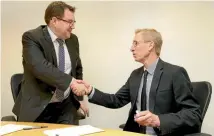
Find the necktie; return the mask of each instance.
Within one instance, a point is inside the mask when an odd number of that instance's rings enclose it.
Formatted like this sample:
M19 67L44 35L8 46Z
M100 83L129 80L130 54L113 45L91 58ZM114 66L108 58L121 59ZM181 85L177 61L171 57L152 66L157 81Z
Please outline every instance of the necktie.
M58 51L59 59L59 64L58 68L63 72L65 71L65 55L64 51L63 40L61 39L57 39L57 41L59 44L59 53Z
M58 55L59 59L58 57L59 62L59 66L58 67L60 71L64 72L65 70L65 57L64 48L63 43L65 42L61 39L58 38L56 39L59 44L59 50ZM56 98L60 101L62 101L64 98L64 92L58 89L56 91Z
M147 104L146 98L147 100L146 95L146 89L147 79L148 71L146 70L144 71L143 80L143 86L141 96L141 111L147 110L146 109L146 102ZM146 132L146 127L145 126L141 126L140 131L141 129L141 132L145 134Z

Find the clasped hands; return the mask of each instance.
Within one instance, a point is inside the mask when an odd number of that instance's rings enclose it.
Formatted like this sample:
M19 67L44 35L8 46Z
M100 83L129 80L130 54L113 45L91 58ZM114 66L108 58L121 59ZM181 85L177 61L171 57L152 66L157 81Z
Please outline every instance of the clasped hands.
M81 80L78 80L73 78L72 82L70 86L70 89L71 87L73 93L78 96L83 96L89 94L91 92L92 88L90 85L85 82ZM84 101L80 101L80 109L83 111L84 115L89 117L89 111L88 107L87 107L85 102Z
M73 80L70 87L71 87L72 90L74 94L78 96L82 96L90 94L91 90L92 90L92 86L85 82L86 81L74 79Z

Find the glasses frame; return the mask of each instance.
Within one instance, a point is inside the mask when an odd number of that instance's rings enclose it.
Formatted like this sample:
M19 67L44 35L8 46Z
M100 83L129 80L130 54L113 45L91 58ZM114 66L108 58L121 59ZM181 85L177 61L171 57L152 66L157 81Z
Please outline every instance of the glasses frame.
M69 21L63 19L58 17L55 17L58 19L69 24L69 25L73 26L76 22L75 20Z
M136 41L134 40L132 44L132 45L134 48L139 46L140 43L147 43L152 41Z

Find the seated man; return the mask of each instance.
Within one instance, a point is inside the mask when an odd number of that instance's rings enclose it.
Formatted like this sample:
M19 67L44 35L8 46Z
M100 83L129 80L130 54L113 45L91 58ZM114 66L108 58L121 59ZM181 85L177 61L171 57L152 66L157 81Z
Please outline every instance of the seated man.
M120 108L131 102L131 107L128 119L123 130L154 135L176 135L181 136L185 134L194 133L198 131L202 121L200 114L199 105L193 95L192 90L191 82L185 69L182 67L170 64L160 59L160 54L162 43L162 38L160 33L153 29L140 29L135 31L135 35L131 49L135 61L142 63L143 66L133 71L124 86L123 86L114 94L103 93L97 89L93 88L83 81L79 81L79 83L84 83L88 89L89 101L96 104L111 108ZM77 95L80 95L74 84L72 87L74 91Z

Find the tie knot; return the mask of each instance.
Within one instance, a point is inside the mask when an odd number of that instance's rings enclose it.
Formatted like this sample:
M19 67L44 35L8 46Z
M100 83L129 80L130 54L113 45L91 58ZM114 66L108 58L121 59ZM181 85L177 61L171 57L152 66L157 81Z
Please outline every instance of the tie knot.
M147 77L148 73L148 71L146 69L144 72L144 77Z
M62 46L64 42L62 39L56 38L58 39L56 39L60 46Z

